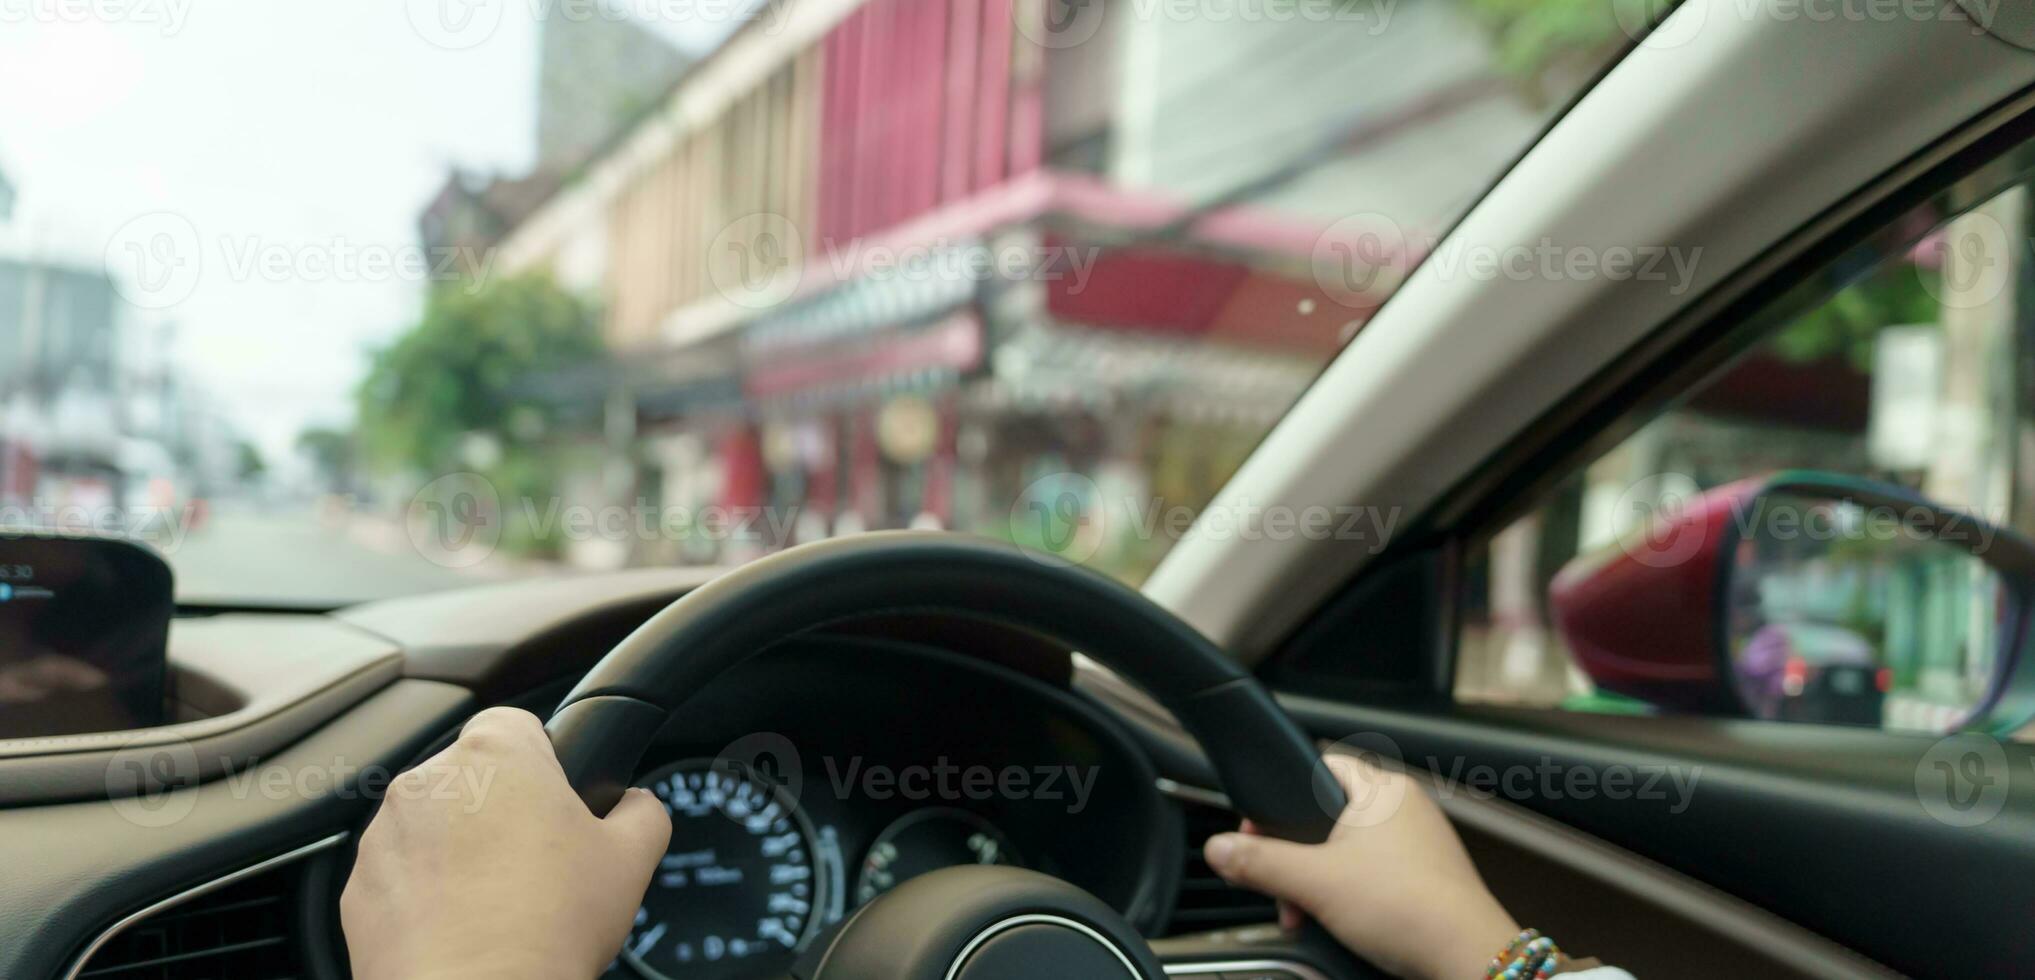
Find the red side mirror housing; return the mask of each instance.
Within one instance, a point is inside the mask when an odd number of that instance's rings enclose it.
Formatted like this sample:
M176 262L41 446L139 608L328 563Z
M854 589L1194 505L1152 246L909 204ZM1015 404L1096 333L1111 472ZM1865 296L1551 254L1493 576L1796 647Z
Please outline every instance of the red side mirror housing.
M1729 555L1722 551L1735 538L1732 521L1759 492L1763 481L1749 480L1716 488L1646 522L1643 535L1626 535L1618 545L1573 560L1556 575L1549 589L1554 622L1577 663L1605 690L1676 710L1734 714L1737 707L1723 654L1721 585Z
M1897 486L1817 471L1789 471L1726 485L1659 508L1616 544L1572 560L1549 585L1552 619L1574 661L1600 688L1669 710L1781 720L1808 720L1936 732L1961 729L2009 733L2035 719L2035 629L2035 541Z

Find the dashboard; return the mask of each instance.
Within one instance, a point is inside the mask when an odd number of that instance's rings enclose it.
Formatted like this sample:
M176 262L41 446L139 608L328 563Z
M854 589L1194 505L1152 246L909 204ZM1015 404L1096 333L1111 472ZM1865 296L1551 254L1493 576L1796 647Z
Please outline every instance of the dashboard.
M1181 784L1213 785L1204 759L1137 700L1081 670L1065 648L981 622L895 615L807 634L760 651L684 704L644 753L633 781L654 788L673 814L674 834L623 951L605 972L613 980L781 977L795 953L887 889L953 864L1009 864L1063 878L1096 895L1149 937L1268 921L1268 903L1214 888L1185 845L1236 820L1228 811L1183 797ZM546 714L604 653L704 576L664 570L503 585L396 600L319 615L232 611L178 618L169 631L177 720L154 730L0 746L0 838L10 840L9 915L0 918L0 975L73 977L144 968L167 942L182 950L178 976L283 976L341 980L347 975L336 907L356 840L373 815L378 784L443 746L476 710L503 703ZM156 770L133 762L172 763L169 782L149 782L108 806L112 775Z
M1148 937L1170 974L1293 978L1364 974L1339 954L1281 932L1269 899L1225 885L1189 847L1238 821L1198 745L1159 706L1116 676L1039 639L973 621L943 625L895 611L875 621L839 622L760 651L678 706L643 753L633 781L654 787L674 815L674 835L609 978L777 977L801 944L809 949L865 906L873 918L901 903L864 904L919 874L957 864L1014 864L1064 879L1095 895ZM358 842L392 776L442 747L475 711L503 703L548 713L608 650L701 580L688 571L656 570L483 587L320 613L185 609L169 632L173 721L138 731L0 741L0 831L9 864L0 903L0 977L346 978L337 904ZM1521 890L1648 922L1649 932L1710 942L1751 965L1833 964L1817 974L1860 974L1862 962L1801 929L1545 819L1469 795L1441 796L1478 861ZM1350 717L1302 699L1297 710L1338 728ZM1645 945L1625 944L1616 958L1644 963ZM1786 940L1757 948L1732 941L1735 934ZM1414 725L1436 745L1454 736Z
M856 909L914 876L963 863L1014 865L1064 878L1094 893L1149 931L1164 923L1182 854L1177 810L1160 796L1153 766L1112 720L1047 680L940 648L878 639L828 636L796 641L761 654L693 700L647 753L636 782L654 791L672 817L674 834L610 977L646 980L730 980L782 976L800 949Z

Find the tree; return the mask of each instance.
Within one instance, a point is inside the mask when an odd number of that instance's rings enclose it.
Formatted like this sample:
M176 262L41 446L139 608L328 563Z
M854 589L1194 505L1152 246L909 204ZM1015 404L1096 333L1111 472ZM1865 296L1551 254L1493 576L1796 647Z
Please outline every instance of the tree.
M253 483L267 473L267 465L258 448L251 443L243 440L237 446L236 472L241 484Z
M587 305L540 274L489 282L476 291L463 284L442 287L430 294L421 321L386 348L373 354L368 374L358 389L360 448L368 465L381 470L431 471L460 467L461 445L474 436L488 437L507 454L542 437L557 414L557 406L537 395L535 381L599 356L600 340L596 315Z
M300 433L295 443L296 450L308 459L328 491L341 492L349 485L354 470L356 459L354 436L349 432L328 428L309 428Z
M1635 34L1669 14L1679 0L1464 0L1464 6L1493 39L1499 68L1509 76L1523 80L1530 95L1544 95L1542 81L1550 76L1593 74L1618 48L1631 43ZM1557 90L1567 92L1569 85L1556 85Z
M1873 371L1875 346L1880 332L1888 326L1938 323L1942 305L1923 283L1923 276L1934 274L1903 260L1890 260L1872 270L1872 274L1831 294L1829 298L1797 315L1768 341L1768 348L1775 356L1790 362L1809 362L1828 358L1841 359L1863 374Z

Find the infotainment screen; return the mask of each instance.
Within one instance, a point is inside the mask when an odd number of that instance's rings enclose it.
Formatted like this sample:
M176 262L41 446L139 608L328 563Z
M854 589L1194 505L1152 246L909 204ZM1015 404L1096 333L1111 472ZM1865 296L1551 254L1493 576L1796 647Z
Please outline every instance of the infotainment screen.
M0 530L0 739L125 730L162 724L165 716L167 631L173 608L172 575L166 563L150 549L127 541Z

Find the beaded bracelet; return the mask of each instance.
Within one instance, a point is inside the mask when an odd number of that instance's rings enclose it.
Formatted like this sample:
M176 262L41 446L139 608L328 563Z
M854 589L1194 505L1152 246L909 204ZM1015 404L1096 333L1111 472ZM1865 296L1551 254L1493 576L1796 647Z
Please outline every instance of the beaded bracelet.
M1494 957L1487 971L1486 980L1544 980L1559 970L1561 953L1552 939L1540 934L1538 929L1525 930Z

